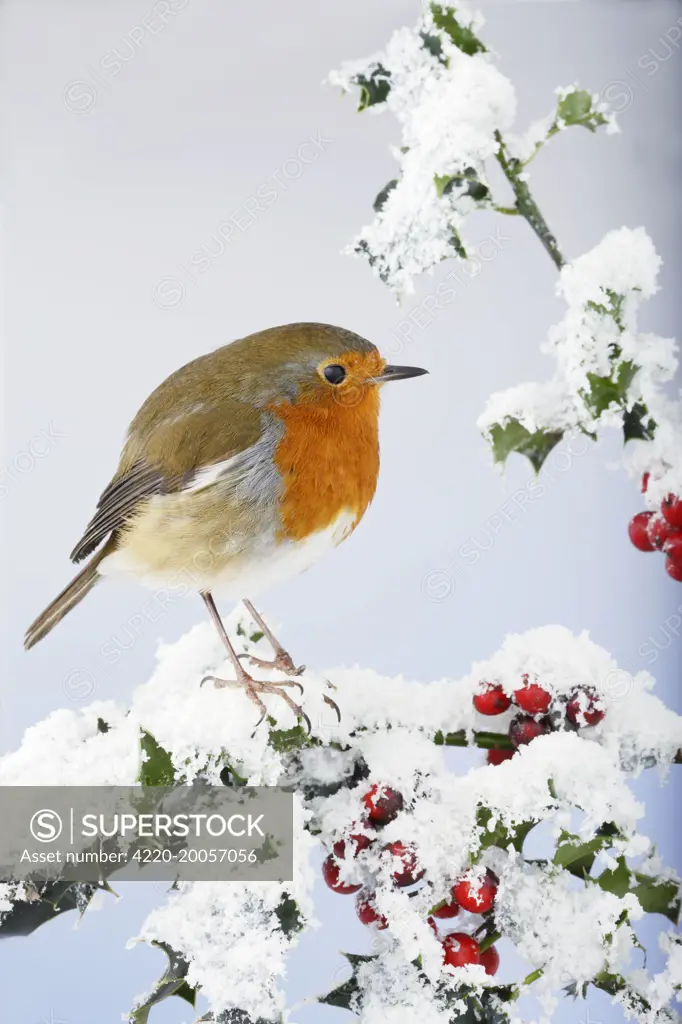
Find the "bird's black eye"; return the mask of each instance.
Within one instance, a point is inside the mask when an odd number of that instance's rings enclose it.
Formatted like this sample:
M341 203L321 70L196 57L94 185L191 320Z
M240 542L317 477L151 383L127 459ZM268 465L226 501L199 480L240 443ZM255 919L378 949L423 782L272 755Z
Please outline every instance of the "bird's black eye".
M323 372L325 379L330 383L336 385L340 384L346 378L346 371L343 366L336 364L326 365Z

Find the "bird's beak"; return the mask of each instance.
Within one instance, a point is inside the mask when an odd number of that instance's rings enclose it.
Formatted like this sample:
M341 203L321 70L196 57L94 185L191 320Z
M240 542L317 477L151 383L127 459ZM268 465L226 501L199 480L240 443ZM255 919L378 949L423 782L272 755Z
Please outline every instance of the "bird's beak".
M391 381L400 380L427 374L427 370L419 367L392 365L385 365L381 374L377 377L373 378L374 382L382 384Z

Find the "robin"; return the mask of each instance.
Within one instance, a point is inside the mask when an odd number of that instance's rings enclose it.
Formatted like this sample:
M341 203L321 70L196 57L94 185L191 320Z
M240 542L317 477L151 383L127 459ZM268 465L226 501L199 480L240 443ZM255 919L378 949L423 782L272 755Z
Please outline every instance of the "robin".
M300 683L258 681L246 672L225 630L212 595L218 591L237 601L247 593L254 595L310 567L328 549L336 546L353 532L375 494L379 467L378 418L380 389L385 383L425 374L422 368L388 365L372 343L343 328L317 323L297 323L257 332L194 360L171 375L149 396L130 425L117 471L98 501L96 511L70 558L76 563L91 555L86 565L29 628L24 639L27 650L42 638L106 576L132 577L154 588L177 584L178 578L189 576L199 592L227 650L235 676L231 681L208 676L217 686L240 686L265 716L262 693L278 693L297 715L306 716L285 690ZM243 601L274 650L272 662L252 658L252 663L293 675L301 673L249 600Z

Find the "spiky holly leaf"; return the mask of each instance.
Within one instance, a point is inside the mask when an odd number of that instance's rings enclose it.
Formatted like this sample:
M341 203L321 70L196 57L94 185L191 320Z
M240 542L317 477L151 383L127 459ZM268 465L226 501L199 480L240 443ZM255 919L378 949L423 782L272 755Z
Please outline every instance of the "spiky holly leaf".
M602 872L596 881L602 889L621 897L628 893L634 894L645 912L662 914L677 925L680 913L680 887L677 881L652 877L632 870L627 866L625 858L621 856L615 869L608 869Z
M522 822L508 828L500 822L496 822L493 829L490 828L492 812L489 808L481 806L477 811L477 824L479 831L478 835L480 844L479 851L473 859L474 862L479 859L484 850L491 846L495 846L505 850L511 845L517 852L521 852L525 838L538 822L533 820Z
M352 1011L355 1004L355 999L361 994L357 978L358 968L363 964L376 959L376 955L367 955L343 953L342 955L347 959L352 968L352 976L323 996L318 997L318 1002Z
M503 424L494 424L489 432L492 445L493 455L495 463L504 463L509 455L514 451L527 457L538 473L553 449L563 437L563 431L547 431L541 429L532 433L517 420L513 418L508 420Z
M160 746L152 735L143 731L140 742L142 751L147 757L142 762L140 767L139 780L143 786L172 786L175 782L175 772L170 755L165 749Z
M358 108L359 112L385 102L390 91L390 72L381 65L376 63L368 76L358 75L353 78L353 83L360 87L360 98Z
M610 376L601 376L591 373L586 373L590 385L589 390L583 390L580 395L593 416L597 418L612 405L623 407L627 404L628 391L640 367L629 360L624 360L616 364Z
M483 202L488 199L490 194L488 186L479 180L475 169L467 168L463 173L454 175L434 176L434 182L439 199L449 194L456 188L464 190L459 194L472 198L475 202Z
M625 411L623 415L623 426L624 444L633 439L648 440L653 440L657 425L655 420L650 416L647 408L644 403L635 403L632 408Z
M455 10L451 6L432 3L430 7L434 23L440 30L446 33L458 49L470 56L480 52L486 52L486 47L475 35L469 27L463 25L458 21Z
M27 936L43 924L68 911L77 910L82 916L95 893L99 890L113 892L107 882L91 883L56 881L46 883L30 900L19 900L13 903L11 909L2 915L0 926L0 937Z
M147 1024L151 1009L171 996L178 996L194 1007L196 1000L196 989L187 984L186 978L189 968L188 963L167 944L154 940L151 944L163 950L168 959L168 966L151 993L144 1002L135 1007L129 1014L129 1024Z
M619 834L617 829L610 824L602 827L599 834L587 841L581 841L579 837L562 830L558 841L553 863L566 869L577 877L583 878L590 873L596 854L600 851L612 847L614 837Z
M387 200L389 195L398 186L398 179L391 179L377 195L373 203L373 208L375 212L380 212Z
M298 905L295 900L286 893L284 893L281 903L275 909L275 913L279 921L282 931L288 936L302 929L303 923Z
M584 127L593 132L599 127L607 123L608 119L601 113L593 108L593 97L587 90L577 90L567 94L559 101L557 109L557 117L570 126L576 125Z

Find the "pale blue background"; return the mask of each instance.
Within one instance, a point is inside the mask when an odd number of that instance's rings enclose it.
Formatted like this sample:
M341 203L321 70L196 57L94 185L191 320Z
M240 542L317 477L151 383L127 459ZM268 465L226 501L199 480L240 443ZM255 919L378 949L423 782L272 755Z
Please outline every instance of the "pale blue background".
M197 600L178 602L113 668L98 654L103 644L125 642L125 627L148 597L134 586L103 586L44 643L26 656L20 645L25 626L70 577L68 556L117 460L124 428L143 398L167 373L199 353L263 326L303 319L340 323L373 339L398 361L424 364L432 375L388 392L382 419L382 476L376 501L349 545L265 601L296 657L319 668L345 661L424 679L465 673L471 661L494 652L505 633L553 621L590 632L629 669L652 667L661 696L679 709L681 588L666 577L660 557L637 554L626 541L626 522L642 506L634 483L606 468L619 456L618 438L611 437L565 465L550 463L546 495L499 531L492 546L486 524L510 494L530 480L527 464L513 459L501 480L474 425L489 392L552 372L538 345L563 311L553 292L556 271L523 220L471 219L470 238L479 242L500 226L510 241L398 357L393 332L415 304L408 300L402 310L363 264L338 255L342 246L370 216L373 196L395 172L387 144L398 139L393 119L355 115L353 101L320 84L331 67L382 47L392 29L415 20L416 2L251 4L192 0L155 35L145 31L134 55L114 77L112 50L130 55L124 37L141 24L152 3L8 1L3 8L6 62L11 93L4 466L51 424L60 436L50 454L20 476L0 503L6 538L4 661L0 750L13 749L25 727L58 706L76 706L87 695L124 701L148 674L158 639L173 640L204 614ZM682 15L674 2L518 3L486 3L486 36L518 90L521 127L551 108L553 87L574 82L608 92L621 114L622 136L574 130L555 140L533 166L532 187L568 258L594 245L609 228L645 223L663 257L662 293L644 308L644 326L664 335L680 334L678 295L681 266L679 102L682 54L661 39ZM161 953L122 949L159 893L121 885L122 898L73 932L74 917L65 917L27 940L2 943L3 1017L11 1024L114 1022L161 969ZM189 256L317 130L335 142L295 180L284 178L275 203L192 283L178 307L162 309L152 299L158 281L189 267ZM291 964L291 1000L327 987L340 964L337 949L363 950L369 940L348 902L320 890L320 916L335 927L307 936ZM664 789L652 775L636 784L648 804L646 826L668 863L681 863L674 825L682 786L677 772ZM454 591L441 602L426 599L422 580L435 569ZM590 995L592 1022L622 1019L604 996ZM169 1024L192 1018L177 1000L156 1011L153 1020ZM297 1015L301 1023L343 1020L339 1011L312 1006ZM458 550L473 543L485 549L476 565L467 565ZM586 1020L584 1004L565 1004L561 1020ZM418 301L452 266L419 282ZM657 650L651 667L637 651L646 642ZM513 976L514 960L507 953L500 977Z

